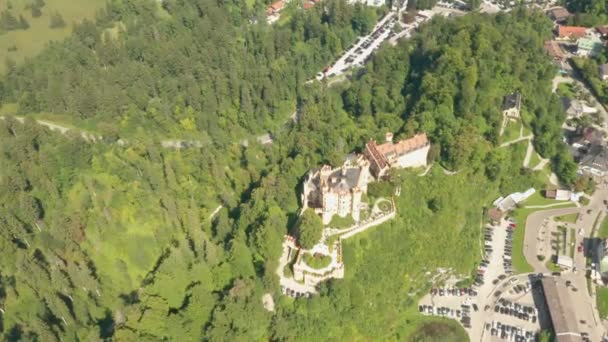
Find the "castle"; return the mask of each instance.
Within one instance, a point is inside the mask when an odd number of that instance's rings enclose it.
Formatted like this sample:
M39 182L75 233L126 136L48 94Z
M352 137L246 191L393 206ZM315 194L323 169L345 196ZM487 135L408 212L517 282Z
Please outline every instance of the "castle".
M303 209L312 208L315 212L321 216L322 220L325 225L329 224L332 218L336 214L341 217L346 217L351 214L355 221L359 221L362 195L367 192L367 185L369 178L369 162L361 156L347 159L342 167L332 169L330 165L325 165L318 169L314 169L310 171L304 184L304 189L302 197Z
M431 146L425 134L418 134L411 138L392 143L393 133L387 133L385 143L379 145L372 139L366 144L364 155L349 156L341 167L333 168L327 164L318 169L314 169L309 172L304 182L302 198L303 210L310 208L320 215L324 224L329 224L334 214L344 218L350 214L356 223L360 220L360 210L368 205L362 202L362 195L367 192L367 184L371 181L385 177L389 168L402 168L426 166L428 152Z

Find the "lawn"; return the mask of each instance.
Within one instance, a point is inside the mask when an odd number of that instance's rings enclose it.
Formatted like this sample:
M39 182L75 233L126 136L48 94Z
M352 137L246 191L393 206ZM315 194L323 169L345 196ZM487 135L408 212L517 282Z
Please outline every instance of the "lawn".
M555 264L551 258L545 263L545 264L548 270L552 272L560 272L561 270L559 266Z
M535 151L533 152L528 165L528 168L533 168L539 164L541 160L540 156Z
M606 217L605 217L601 224L597 237L602 238L604 238L608 237L608 216Z
M321 269L326 267L330 265L332 260L330 256L322 255L316 255L314 256L309 253L305 253L303 256L303 260L306 264L312 268L317 269Z
M503 143L511 141L519 138L520 136L521 121L513 122L514 121L509 121L503 133L502 139L501 139Z
M355 222L352 216L350 214L345 217L341 217L337 215L333 215L333 216L328 226L329 227L339 229L343 229L351 227Z
M536 206L555 205L571 206L574 204L569 201L556 201L552 199L547 199L542 195L540 190L537 190L532 196L522 203L523 207Z
M559 216L554 217L555 221L573 223L575 223L578 217L578 213L572 213L574 214L570 214Z
M533 268L528 263L523 253L525 233L525 223L528 216L535 211L544 210L543 208L519 208L513 212L512 216L516 219L518 225L513 236L513 255L512 257L514 269L517 273L523 273L532 272ZM526 205L531 200L536 200L532 203L541 203L540 205L559 203L563 203L567 208L576 205L571 202L562 202L543 198L537 193L525 202Z
M604 287L597 287L596 294L597 305L599 313L601 319L604 319L608 317L608 288Z
M37 18L32 18L30 11L23 8L31 1L27 0L12 0L12 12L17 18L20 14L26 19L30 26L28 30L22 30L10 31L0 35L0 56L7 57L19 63L23 61L26 57L32 57L38 54L45 46L50 41L57 40L61 40L67 37L72 31L72 24L86 18L92 19L97 11L105 4L106 0L88 0L83 3L87 4L77 4L72 0L45 0L46 4L42 9L42 15ZM60 13L67 25L63 28L49 29L50 15L57 12ZM0 66L0 73L4 73L6 65L3 57ZM6 9L8 1L0 1L0 10Z
M455 341L453 342L469 341L469 338L465 330L455 321L450 319L434 317L425 317L423 321L419 322L416 329L409 337L406 341L416 342L420 341L431 342L437 341L438 342L448 342Z

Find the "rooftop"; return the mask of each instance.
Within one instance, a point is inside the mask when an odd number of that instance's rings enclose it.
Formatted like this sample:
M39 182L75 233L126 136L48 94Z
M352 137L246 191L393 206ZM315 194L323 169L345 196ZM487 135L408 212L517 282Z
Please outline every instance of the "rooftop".
M549 9L549 14L554 20L559 21L563 20L569 17L571 15L570 14L566 8L562 7L557 7L550 10Z
M402 140L396 143L389 142L382 144L376 146L376 148L382 155L389 156L393 154L400 156L413 151L421 148L429 144L429 142L426 133L421 133L423 134L418 134L413 137L408 139Z
M585 36L586 34L587 29L585 27L571 26L567 26L559 25L558 28L558 36L562 38L572 37L575 38L580 38Z
M552 40L551 40L544 42L544 48L547 54L548 54L552 57L558 59L564 59L565 55L561 49L561 48L557 42Z
M503 104L503 110L508 110L513 108L517 108L519 109L521 105L521 93L517 92L515 92L506 96L505 96Z
M597 144L592 144L586 154L583 155L579 163L582 166L587 167L605 172L608 171L608 152L604 146Z
M581 49L589 50L600 49L603 45L599 37L585 37L578 39L577 46L580 50Z
M544 293L545 299L550 315L557 342L581 341L580 335L577 330L576 322L577 322L572 305L569 298L569 294L565 285L557 283L554 277L544 277L541 281Z

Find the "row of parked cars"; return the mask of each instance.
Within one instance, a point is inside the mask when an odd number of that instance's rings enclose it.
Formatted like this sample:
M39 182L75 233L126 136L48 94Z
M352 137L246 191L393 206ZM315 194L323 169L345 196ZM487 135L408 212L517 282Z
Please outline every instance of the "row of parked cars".
M476 296L478 292L471 288L434 288L430 290L431 294L431 295L448 296Z
M505 340L513 341L518 342L533 342L537 340L538 334L537 332L523 329L520 327L503 324L501 322L493 321L490 323L486 323L485 329L489 331L491 336L495 336Z
M461 324L466 328L471 328L471 317L470 313L471 307L467 304L462 304L461 307L462 312L462 316L460 320ZM475 311L479 310L476 304L472 304L472 309Z
M311 297L311 293L307 292L299 292L292 289L286 288L285 286L281 286L282 293L288 296L295 298L300 298L302 297L309 298Z
M456 310L446 307L438 307L431 305L419 305L419 312L423 314L430 315L434 315L448 317L458 317L458 318L462 316L462 314L461 310Z
M509 222L507 228L507 235L505 239L505 243L503 257L503 268L507 274L513 274L512 261L512 251L513 235L517 225L515 220L509 217Z

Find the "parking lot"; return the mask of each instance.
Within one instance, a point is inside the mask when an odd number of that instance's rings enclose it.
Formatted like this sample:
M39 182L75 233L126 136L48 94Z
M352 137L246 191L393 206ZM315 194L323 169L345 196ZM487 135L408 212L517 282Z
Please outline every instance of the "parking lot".
M534 341L540 329L538 314L538 310L535 306L530 283L527 276L513 276L512 263L512 242L514 230L518 228L518 223L506 218L496 225L487 224L483 229L483 242L481 246L483 258L478 265L476 277L472 286L465 288L458 288L454 286L455 282L433 288L427 296L423 297L419 304L419 310L422 314L443 316L458 320L465 328L469 334L471 341Z
M395 34L392 30L392 28L397 19L396 18L395 12L390 12L374 26L373 30L369 35L359 38L334 64L316 76L317 80L322 80L325 76L330 77L340 75L351 67L356 66L362 66L364 63L379 46L384 41L391 36Z

